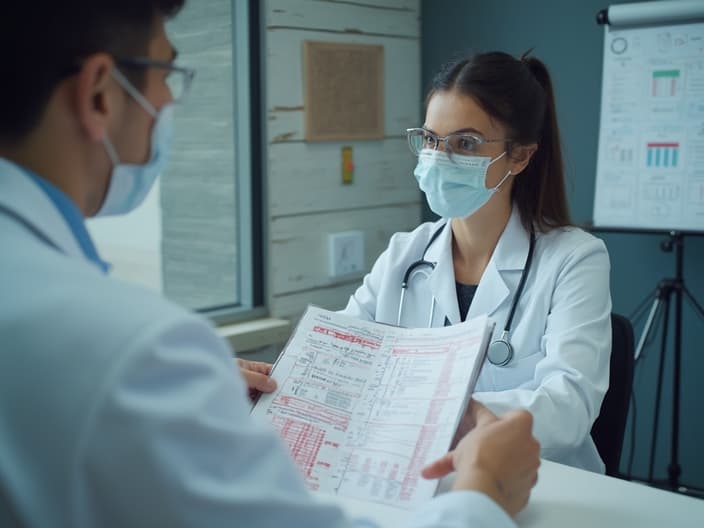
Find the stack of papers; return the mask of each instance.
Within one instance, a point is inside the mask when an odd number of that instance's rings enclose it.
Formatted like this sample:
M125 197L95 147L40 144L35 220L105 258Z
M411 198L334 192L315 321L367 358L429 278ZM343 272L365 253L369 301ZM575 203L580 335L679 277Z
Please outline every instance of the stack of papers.
M262 395L253 408L252 414L273 424L285 442L309 489L319 494L378 503L401 509L411 509L434 495L438 482L423 479L419 473L425 465L446 453L470 398L484 360L493 327L485 316L444 328L408 329L364 321L312 306L305 313L272 370L279 387L274 393Z

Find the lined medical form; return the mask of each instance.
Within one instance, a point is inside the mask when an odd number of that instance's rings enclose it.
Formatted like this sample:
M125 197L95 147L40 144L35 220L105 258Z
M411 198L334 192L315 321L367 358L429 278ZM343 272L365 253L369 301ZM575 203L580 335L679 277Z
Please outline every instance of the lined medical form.
M421 467L446 453L471 394L485 355L491 328L486 315L449 328L405 329L357 319L310 306L274 367L273 374L279 386L273 394L262 395L251 413L272 423L287 445L309 489L317 492L376 502L406 509L434 494L437 483L420 478Z

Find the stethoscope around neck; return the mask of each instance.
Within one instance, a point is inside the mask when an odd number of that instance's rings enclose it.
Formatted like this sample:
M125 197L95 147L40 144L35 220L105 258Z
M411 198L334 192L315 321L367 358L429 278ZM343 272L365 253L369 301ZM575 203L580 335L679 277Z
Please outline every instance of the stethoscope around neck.
M506 323L500 337L490 343L487 353L488 361L495 366L504 367L510 363L514 355L514 350L509 340L509 336L514 315L528 275L531 267L535 243L535 233L531 228L529 250L517 289L515 293ZM425 259L428 250L447 225L447 223L441 226L433 233L422 254L420 259L410 264L404 274L401 285L401 290L397 318L397 325L401 326L402 315L405 302L405 295L412 277L419 273L429 277L436 266L436 262L431 262ZM431 303L427 327L431 327L435 315L436 301L435 297L431 295Z

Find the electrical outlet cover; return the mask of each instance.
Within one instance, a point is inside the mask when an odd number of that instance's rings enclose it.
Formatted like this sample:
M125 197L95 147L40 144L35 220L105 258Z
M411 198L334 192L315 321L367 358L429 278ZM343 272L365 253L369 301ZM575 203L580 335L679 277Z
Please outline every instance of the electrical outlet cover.
M338 278L362 273L364 270L364 233L361 231L348 231L328 235L329 275L332 278Z

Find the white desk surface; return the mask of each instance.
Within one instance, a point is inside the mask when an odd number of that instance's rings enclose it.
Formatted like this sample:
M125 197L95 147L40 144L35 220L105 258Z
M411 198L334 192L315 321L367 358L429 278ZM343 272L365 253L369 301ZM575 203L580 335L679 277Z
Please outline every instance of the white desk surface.
M704 528L704 500L689 497L577 469L543 460L539 472L539 480L531 495L529 505L515 518L519 528ZM403 522L413 513L381 505L336 497L331 500L346 509L351 516L371 518L384 528L401 527ZM447 478L440 486L445 489L449 488Z
M604 476L543 460L539 472L539 480L533 492L528 506L517 516L516 521L521 528L549 528L553 527L584 528L672 528L679 527L704 528L704 500L694 498L614 478Z

